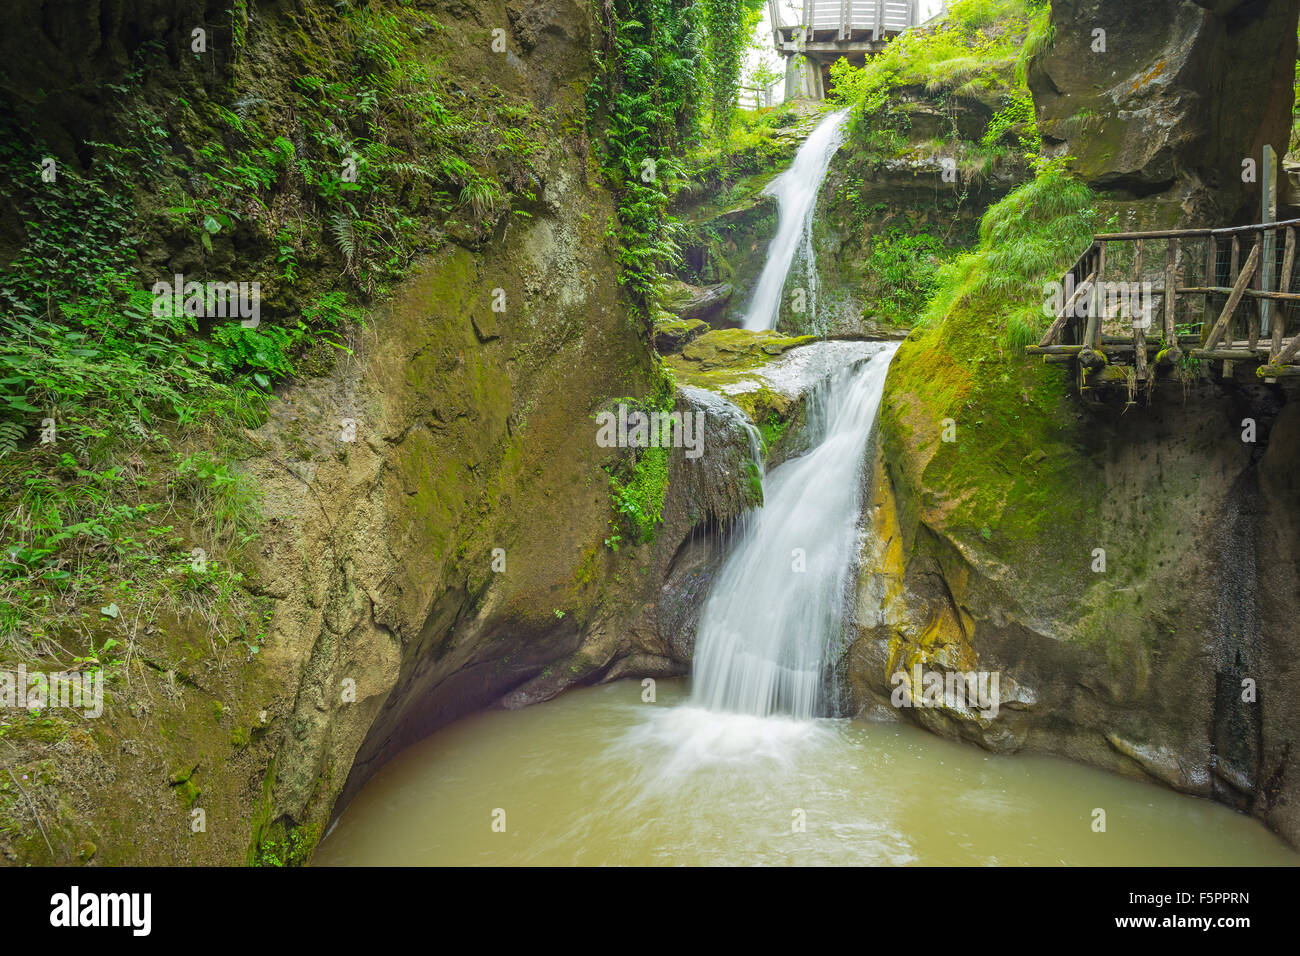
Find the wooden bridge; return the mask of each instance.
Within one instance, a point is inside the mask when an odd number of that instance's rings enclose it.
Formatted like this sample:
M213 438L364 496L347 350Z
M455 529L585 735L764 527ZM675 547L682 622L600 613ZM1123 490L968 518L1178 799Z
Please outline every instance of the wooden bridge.
M818 99L824 98L829 65L844 56L857 67L864 64L866 56L879 53L890 39L919 22L919 0L804 0L802 23L783 26L777 0L768 0L768 10L776 51L787 59L786 99L802 95ZM799 73L799 56L806 58L809 68Z
M1253 367L1258 378L1268 382L1300 375L1300 296L1296 257L1298 219L1218 229L1192 229L1098 235L1062 280L1054 319L1039 344L1026 350L1049 361L1072 365L1081 395L1096 397L1110 388L1124 388L1132 404L1140 387L1150 393L1160 374L1186 382L1197 376L1209 376L1220 361L1223 379L1233 379L1239 366Z

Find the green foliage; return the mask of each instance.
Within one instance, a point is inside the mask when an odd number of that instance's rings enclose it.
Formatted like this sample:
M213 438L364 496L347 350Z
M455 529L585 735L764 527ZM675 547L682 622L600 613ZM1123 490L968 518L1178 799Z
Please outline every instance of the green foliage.
M739 92L741 68L755 27L762 14L762 0L701 0L706 31L706 51L708 64L712 130L717 139L726 147Z
M762 504L764 496L763 492L762 475L758 466L754 461L746 459L743 463L746 484L747 500L755 506Z
M598 9L603 27L603 42L595 57L597 72L587 91L588 113L600 169L613 187L618 201L618 222L610 232L619 243L620 282L628 287L635 306L647 313L663 267L676 262L680 256L673 235L675 224L666 211L670 194L683 175L680 158L696 124L701 65L701 34L695 6L683 8L669 0L627 0Z
M232 471L226 463L216 460L210 453L202 452L179 459L176 470L176 484L184 490L188 499L195 503L195 510L200 520L208 524L215 540L231 534L244 541L249 539L258 519L256 490L246 475Z
M980 226L980 245L973 252L960 255L939 269L938 288L924 316L925 324L938 325L956 308L977 308L998 317L1000 345L1012 348L1023 347L1040 336L1047 320L1042 311L1044 282L1059 281L1064 270L1090 242L1097 223L1092 192L1084 183L1067 175L1062 160L1041 164L1035 179L1013 192L988 210Z
M668 488L668 469L671 453L671 430L664 419L661 434L649 436L649 447L622 449L618 460L606 467L609 477L612 507L615 513L615 527L604 543L616 552L624 536L634 544L652 542L658 525L662 522L662 512ZM648 416L656 412L662 414L671 412L675 404L676 386L670 371L661 366L661 375L654 393L645 400L624 397L613 400L614 405L626 405L628 416L638 411Z
M688 179L683 157L699 136L701 93L707 88L712 106L710 127L720 147L719 161L725 166L744 52L762 9L759 0L707 0L696 5L668 0L616 0L594 6L603 33L595 57L597 72L587 91L588 117L600 170L613 188L618 202L617 220L608 231L619 245L620 282L628 288L633 303L646 321L646 332L663 270L679 263L678 223L667 211L670 198Z
M1026 84L1029 65L1053 44L1055 37L1055 27L1051 21L1051 10L1049 4L1044 3L1033 15L1017 58L1015 72L1017 83L1021 85Z
M320 838L319 827L315 825L287 828L283 824L277 823L270 827L269 831L257 845L253 857L252 865L262 867L298 867L306 864Z
M964 537L970 546L1004 557L1033 541L1045 562L1068 567L1070 545L1080 524L1090 520L1092 491L1069 448L1074 447L1079 419L1061 368L1025 359L1019 347L1038 338L1049 319L1043 314L1046 282L1057 282L1089 242L1097 224L1088 186L1067 176L1060 161L1041 164L1035 178L989 209L981 222L979 248L942 266L925 321L904 341L893 363L882 408L882 431L887 461L904 462L897 475L923 468L926 487L944 489L940 508L947 531ZM941 425L948 418L956 424L955 441L940 440Z
M1033 158L1040 153L1042 146L1041 138L1038 131L1032 98L1027 90L1016 89L1002 95L1003 107L992 117L981 143L987 147L995 148L1001 145L1016 145L1027 158Z
M1023 154L1036 154L1040 148L1030 97L1024 79L1026 58L1043 47L1047 40L1048 7L1045 0L957 0L943 20L902 34L859 70L842 60L832 66L833 99L851 108L848 139L864 162L880 162L903 155L909 150L910 117L907 98L920 98L954 119L938 149L958 160L970 173L981 174L1015 147ZM1001 92L1002 105L979 142L964 142L957 128L955 98L966 97L987 102ZM1033 48L1026 48L1027 38L1033 39Z
M0 523L0 647L20 640L20 651L47 636L62 640L83 628L87 614L98 616L94 609L134 601L158 609L196 602L210 612L241 603L239 576L226 565L209 559L202 574L191 573L191 543L164 519L175 512L151 482L130 467L84 468L71 453L42 450L37 461L18 461L0 472L0 484L8 495ZM196 515L196 522L219 534L250 526L256 512L246 478L233 476L224 465L214 465L204 478L200 469L190 469L187 480L203 484L218 513Z
M622 517L625 529L633 542L645 543L653 540L655 529L662 520L662 510L666 495L668 480L668 464L670 449L662 447L638 449L630 472L624 481L611 475L610 485L616 511Z
M867 260L867 285L864 291L867 311L879 322L898 325L911 324L924 310L929 299L938 286L937 270L947 253L940 238L924 233L912 235L896 227L886 234L872 237Z
M769 449L778 442L787 430L790 424L789 420L783 420L772 410L758 425L759 432L765 449Z
M81 294L61 292L49 302L45 316L0 315L0 419L27 426L50 418L57 434L71 441L90 462L111 443L146 439L163 420L184 426L204 421L232 421L248 425L257 423L265 402L246 380L234 374L234 357L228 346L199 337L193 317L155 314L151 296L119 275L89 276Z
M769 110L737 111L728 140L725 144L714 134L704 137L700 145L689 152L687 162L690 182L683 184L682 190L714 193L726 191L726 184L737 177L774 170L787 162L792 156L792 144L778 132L799 121L799 115L792 103L783 103Z
M944 17L905 32L859 70L842 60L832 66L833 96L851 111L844 151L844 184L839 198L850 205L852 228L859 234L867 259L866 310L885 323L910 325L925 309L931 296L947 287L938 270L948 258L944 248L970 240L961 210L980 183L995 173L1024 179L1039 161L1041 142L1023 68L1026 38L1033 34L1040 49L1045 39L1050 12L1044 0L957 0ZM958 179L954 187L941 186L935 197L944 224L936 233L929 217L914 215L909 209L876 200L881 169L901 163L937 165L955 163ZM938 129L921 137L912 127L916 115L942 118ZM992 116L982 130L971 120L992 110Z

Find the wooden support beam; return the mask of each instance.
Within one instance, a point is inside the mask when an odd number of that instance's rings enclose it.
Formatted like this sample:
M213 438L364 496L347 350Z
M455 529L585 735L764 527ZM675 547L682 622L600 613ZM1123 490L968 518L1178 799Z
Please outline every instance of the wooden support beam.
M1296 248L1296 235L1294 227L1287 227L1285 231L1285 242L1282 266L1278 291L1284 294L1289 292L1290 283ZM1285 311L1280 308L1274 312L1270 354L1274 365L1283 348L1285 317Z
M1275 301L1290 302L1300 302L1300 293L1276 291L1263 291L1248 287L1243 294L1243 298L1262 300L1266 299ZM1180 287L1175 290L1177 294L1197 294L1214 293L1227 295L1231 293L1231 287L1208 287L1196 286L1192 287ZM1152 290L1163 294L1163 287Z
M1247 303L1245 307L1247 312L1248 346L1252 351L1258 342L1260 334L1260 306L1256 303ZM1261 256L1260 268L1255 270L1252 280L1253 289L1257 292L1263 291L1263 277L1267 265ZM1255 249L1264 249L1262 235L1256 242Z
M1202 340L1213 323L1212 298L1211 292L1217 285L1217 253L1218 245L1216 237L1208 236L1207 241L1205 279L1206 287L1202 320Z
M1094 349L1099 348L1105 309L1105 297L1099 291L1103 284L1106 257L1105 244L1100 243L1096 254L1095 279L1092 288L1088 320L1082 344Z
M1103 335L1102 340L1103 346L1122 346L1132 342L1129 336ZM1198 335L1192 334L1185 334L1178 337L1178 344L1184 344L1199 347L1200 340ZM1151 348L1159 348L1159 346L1151 345Z
M1300 350L1300 333L1296 333L1275 359L1271 360L1271 365L1284 365L1295 359Z
M1069 299L1057 314L1053 322L1040 341L1039 346L1049 346L1059 336L1065 325L1072 316L1077 304L1088 292L1095 279L1095 273L1090 273L1081 285L1076 288Z
M1026 347L1026 353L1033 355L1059 355L1074 356L1084 350L1088 346L1078 345L1059 345L1035 346Z
M1176 285L1175 271L1178 248L1178 239L1170 239L1167 244L1164 277L1164 311L1163 324L1166 340L1172 342L1175 337L1176 309L1175 303ZM1139 273L1139 283L1141 278Z
M1227 328L1234 312L1258 264L1260 248L1258 243L1252 249L1244 267L1237 277L1227 302L1217 321L1206 338L1204 345L1204 349L1212 349ZM1234 236L1234 261L1237 252Z
M1292 219L1278 222L1219 228L1203 228L1160 230L1143 232L1106 233L1097 235L1093 238L1099 241L1135 240L1141 238L1151 239L1162 238L1183 238L1213 236L1232 236L1289 226L1300 226L1300 219Z
M1188 354L1192 357L1204 360L1213 361L1221 360L1229 362L1263 360L1264 356L1251 349L1194 349Z
M1123 368L1109 365L1104 365L1091 370L1088 375L1089 388L1110 385L1128 385L1128 378Z
M1150 302L1142 302L1143 314L1139 317L1130 317L1133 327L1133 337L1136 357L1135 373L1138 380L1145 380L1147 375L1145 339L1145 324L1150 322ZM1142 280L1143 258L1143 241L1138 239L1135 252L1135 273L1139 288ZM1173 338L1173 327L1170 318L1166 316L1166 324L1169 340ZM1172 297L1166 295L1166 309L1171 311ZM1166 288L1172 288L1171 276L1167 269Z
M1072 266L1069 271L1077 276L1092 272L1091 264L1095 250L1099 246L1095 240L1079 257Z
M1300 365L1285 365L1271 364L1262 366L1257 370L1257 374L1266 379L1273 379L1287 377L1300 377Z

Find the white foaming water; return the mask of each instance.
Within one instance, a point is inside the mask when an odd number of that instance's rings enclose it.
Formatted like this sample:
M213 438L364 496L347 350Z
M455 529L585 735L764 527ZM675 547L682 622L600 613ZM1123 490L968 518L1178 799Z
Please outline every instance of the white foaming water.
M879 409L886 374L897 344L881 344L873 357L832 374L812 391L806 403L806 432L811 448L806 454L780 465L764 478L764 506L753 514L714 582L701 613L694 660L693 700L704 709L757 717L782 714L802 721L827 713L825 689L829 666L840 642L846 594L856 559L857 527L861 509L862 472L867 443Z
M796 252L801 243L806 245L810 271L810 284L815 281L811 260L811 225L813 209L832 156L841 144L846 109L829 115L814 130L798 150L791 166L768 185L764 192L777 198L779 210L778 229L769 246L765 264L743 323L745 329L761 330L774 328L778 318L782 292Z

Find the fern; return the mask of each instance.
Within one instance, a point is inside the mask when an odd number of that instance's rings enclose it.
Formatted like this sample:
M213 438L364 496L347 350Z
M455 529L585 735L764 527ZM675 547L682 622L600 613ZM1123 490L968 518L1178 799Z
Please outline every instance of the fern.
M420 164L409 162L394 162L386 165L382 170L386 173L391 173L401 176L406 176L414 178L422 178L436 181L439 177L432 171Z
M352 217L343 212L336 212L331 217L331 226L335 237L335 241L344 259L346 271L350 274L354 274L357 260L357 240Z
M19 442L25 438L27 429L25 425L11 420L0 420L0 460L16 450Z

